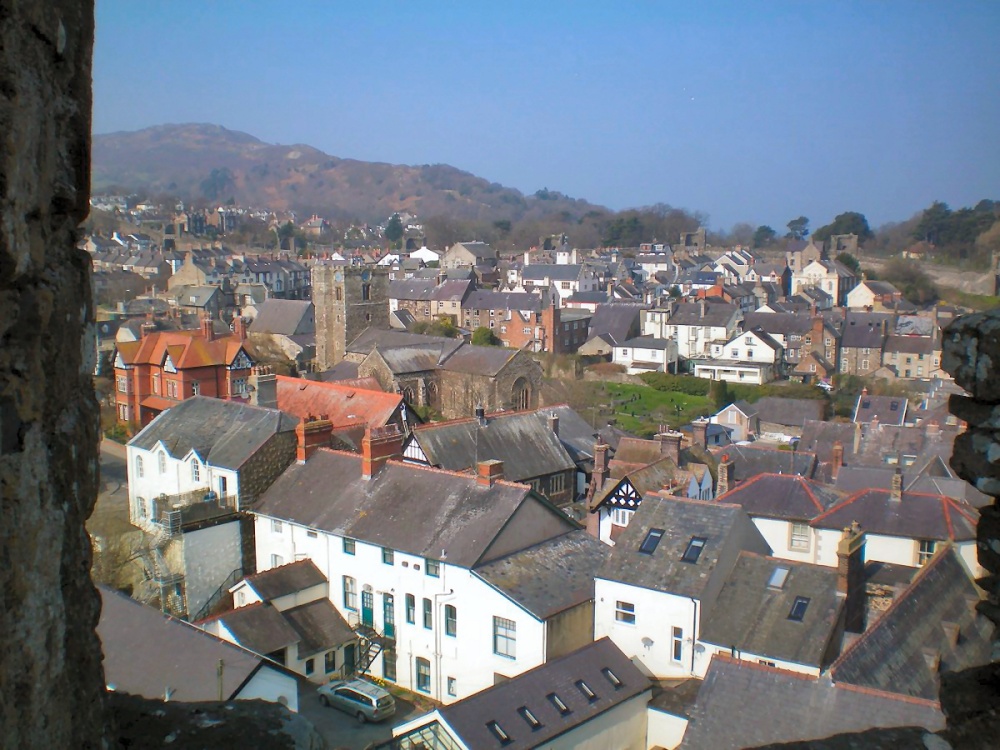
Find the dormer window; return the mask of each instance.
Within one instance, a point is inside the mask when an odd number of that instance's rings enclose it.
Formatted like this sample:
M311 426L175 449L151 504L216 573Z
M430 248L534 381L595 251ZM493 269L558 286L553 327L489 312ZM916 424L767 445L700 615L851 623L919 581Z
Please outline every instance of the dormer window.
M664 533L664 529L651 529L642 543L639 548L639 552L651 555L654 551L662 538Z
M691 563L697 563L708 539L700 537L693 537L690 541L680 561Z

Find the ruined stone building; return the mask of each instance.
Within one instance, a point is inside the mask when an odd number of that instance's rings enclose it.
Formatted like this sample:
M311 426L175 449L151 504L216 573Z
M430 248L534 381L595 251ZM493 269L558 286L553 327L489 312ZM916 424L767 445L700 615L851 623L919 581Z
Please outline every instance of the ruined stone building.
M347 345L368 328L389 328L389 276L387 270L357 267L330 263L319 263L312 268L312 289L316 323L316 353L318 371L326 371L344 359Z

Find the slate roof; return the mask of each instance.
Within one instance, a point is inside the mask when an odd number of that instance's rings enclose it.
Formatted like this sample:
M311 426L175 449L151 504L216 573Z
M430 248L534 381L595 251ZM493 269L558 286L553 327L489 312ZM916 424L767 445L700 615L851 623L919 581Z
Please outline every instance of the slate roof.
M841 654L831 667L833 681L937 701L939 686L939 673L956 671L990 662L992 624L974 610L982 595L954 550L948 545L922 568L908 588L895 598L890 608ZM927 659L939 658L939 669L933 669Z
M903 335L889 335L885 342L884 351L888 353L911 354L930 356L935 351L941 351L941 344L936 342L932 337ZM931 362L927 360L926 365L930 371Z
M945 727L944 715L936 703L833 684L828 680L715 654L706 674L681 745L680 750L733 750L776 743L824 739L845 732L860 732L874 727L921 726L935 732Z
M710 615L702 624L698 639L719 646L767 658L818 668L824 666L824 656L836 630L845 599L837 594L838 569L742 552L710 610ZM807 597L809 601L801 621L788 619L797 597ZM781 587L768 585L778 568L787 571Z
M212 619L220 621L233 636L238 644L258 654L266 655L300 642L300 637L277 609L267 602L260 602L226 612Z
M866 489L859 492L814 519L811 524L816 528L841 530L856 520L867 533L905 538L944 541L969 541L975 539L978 513L965 502L944 496L903 491L900 500L893 500L889 489Z
M594 577L610 554L611 548L590 535L582 528L475 568L477 574L541 620L547 619L565 610L592 599L594 595Z
M315 323L313 319L313 302L306 300L290 300L271 298L257 305L257 314L248 330L252 333L263 333L293 335L315 333Z
M813 326L810 316L805 314L777 312L773 313L761 312L753 312L745 315L743 323L744 329L748 330L759 327L770 334L786 335L797 334L801 335L809 332Z
M542 281L546 279L553 281L576 281L581 275L584 269L583 264L532 264L521 268L521 279L531 281Z
M478 241L456 243L451 249L455 249L456 246L460 246L466 250L478 259L492 259L496 258L497 253L489 244Z
M176 459L182 459L193 450L205 462L217 467L239 469L249 459L274 435L295 430L298 419L277 410L252 406L238 402L200 396L195 396L180 402L163 412L132 439L127 445L150 451L161 441L169 454Z
M323 598L283 611L281 614L297 634L299 638L298 654L301 659L355 640L355 634L344 618L328 598Z
M634 349L657 350L666 351L676 344L670 339L659 338L651 335L646 335L633 338L617 344L620 347L628 347Z
M596 336L611 335L613 342L620 342L626 339L631 331L639 329L639 317L645 306L640 304L621 302L602 304L598 305L590 321L588 333L588 339Z
M336 426L363 423L373 427L381 427L388 423L403 405L402 395L363 388L356 385L331 382L319 382L284 376L276 376L277 404L280 409L301 419L324 415Z
M577 464L592 462L594 446L598 434L596 429L592 426L567 404L558 404L538 409L534 413L542 423L548 426L548 415L553 414L559 417L559 439L566 451Z
M490 487L479 485L475 477L391 461L369 480L361 478L361 456L320 448L303 464L292 464L264 493L255 511L261 515L282 519L422 557L447 560L453 564L470 568L477 563L493 540L528 496L531 488L501 480Z
M397 347L436 345L441 353L445 353L455 349L462 345L461 340L444 337L429 336L390 329L379 329L370 327L366 329L347 345L346 349L348 353L368 355L377 344L381 352Z
M725 327L739 314L739 307L732 304L707 301L705 305L705 315L701 313L702 302L678 303L667 321L669 325L680 325Z
M233 700L247 681L262 667L283 671L281 667L248 650L213 636L186 622L173 618L99 584L102 607L97 633L103 645L105 681L117 690L161 701L169 688L171 700L190 702L218 701L220 690L217 668L220 659L224 661L221 692L225 700Z
M860 424L870 424L876 417L882 426L903 426L908 403L908 399L904 397L890 396L877 396L865 394L860 394L856 402L853 421Z
M647 496L636 510L629 524L618 538L610 556L597 575L598 578L680 596L699 597L710 581L735 525L746 516L738 506L654 495ZM706 543L696 563L683 562L681 558L693 537L706 538ZM640 548L652 528L663 530L664 534L651 554L640 553Z
M650 492L657 491L668 485L677 483L678 476L682 473L672 459L666 456L660 456L659 460L640 468L630 470L619 477L613 477L605 480L603 487L598 489L595 493L590 506L592 511L603 505L608 498L612 495L622 482L627 480L636 491L640 499L646 497ZM684 471L685 476L691 476Z
M487 290L477 290L470 293L462 305L463 310L509 310L529 312L540 312L543 308L543 301L541 295L523 292L499 292Z
M853 454L860 440L860 429L858 425L852 422L848 423L840 422L826 422L815 420L808 420L804 423L801 436L798 443L799 450L816 454L819 461L828 462L832 460L832 451L834 443L839 441L843 445L845 461Z
M792 474L761 473L738 485L719 497L718 501L741 506L752 517L780 518L795 521L810 521L845 499L845 494L826 485Z
M651 683L609 638L605 637L571 653L546 663L478 693L439 709L442 718L460 738L465 747L487 750L493 749L522 750L546 744L603 713L651 690ZM503 745L487 726L495 721L511 740ZM541 726L534 730L517 711L526 706ZM562 714L546 696L554 692L569 710ZM588 700L576 683L582 679L597 697ZM617 688L603 672L607 668L621 683Z
M807 420L822 420L825 402L818 399L802 399L766 396L758 400L755 405L762 422L774 423L790 427L802 428Z
M421 425L414 430L413 439L417 441L431 465L454 471L475 468L479 461L491 459L504 461L504 477L515 482L575 468L575 463L562 444L558 436L532 412L507 412L487 415L485 427L475 417Z
M439 283L431 292L430 297L431 300L440 302L445 301L461 301L469 292L473 285L472 279L446 278L443 282Z
M432 292L437 286L437 279L410 278L412 279L397 279L389 282L388 291L388 297L392 299L412 301L420 301L429 300Z
M430 344L419 346L404 346L385 349L378 347L372 351L382 358L391 373L398 375L418 372L433 371L439 364L442 356L440 348L435 344Z
M326 578L313 562L309 559L303 559L277 567L249 576L244 579L264 601L268 601L301 591L326 582Z
M882 313L860 313L849 310L846 315L841 337L841 346L848 348L872 348L880 351L887 333L883 332L883 324L890 325L892 314Z
M629 470L646 466L662 459L665 455L658 441L625 436L621 438L609 465L611 475L620 478Z
M443 361L440 366L442 370L491 376L495 376L515 357L521 352L517 349L508 349L504 347L476 346L469 344L463 344L460 348L454 349Z
M817 464L815 455L801 450L795 451L781 450L750 445L739 445L733 444L711 450L713 455L720 461L726 456L734 464L730 472L730 486L734 481L741 482L763 473L786 474L795 474L809 478L813 478L816 472Z

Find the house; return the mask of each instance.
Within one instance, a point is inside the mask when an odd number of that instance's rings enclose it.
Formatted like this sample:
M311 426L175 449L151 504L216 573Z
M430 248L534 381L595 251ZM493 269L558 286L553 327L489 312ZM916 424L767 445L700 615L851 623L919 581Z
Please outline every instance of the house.
M547 291L538 294L523 292L499 292L478 290L471 293L462 304L461 315L462 326L471 330L481 327L488 327L497 338L507 347L537 352L571 353L586 340L590 315L584 310L561 310L556 303L556 297Z
M248 340L259 350L278 350L301 371L308 371L315 357L315 310L311 301L272 298L260 303L256 309L256 315L248 327Z
M563 307L564 301L578 293L598 291L600 287L599 281L594 271L584 264L539 264L523 265L517 276L517 285L530 292L534 289L554 290L559 305Z
M360 456L301 443L303 459L291 466L268 490L254 510L258 567L263 570L308 557L332 584L331 600L348 622L366 627L355 668L447 704L583 646L593 639L593 577L608 549L527 486L504 480L501 461L481 461L474 476L390 460L401 454L403 437L396 429L370 430Z
M496 250L486 243L476 241L455 243L440 257L440 266L443 270L470 266L474 267L486 265L495 268L497 264L498 258Z
M605 638L492 687L395 727L392 746L398 748L439 747L487 748L504 747L516 750L545 747L554 750L572 750L583 747L614 747L623 750L645 750L647 746L647 707L652 691L651 683L610 640Z
M758 400L754 405L760 418L759 429L762 437L787 442L792 438L801 436L805 423L810 420L821 421L825 417L826 403L823 399L802 399L767 396Z
M738 506L651 495L642 502L596 577L594 638L609 637L645 674L661 679L703 675L708 665L707 649L697 647L702 629L742 550L766 555L771 551L747 515Z
M158 414L187 399L198 395L243 402L249 400L247 381L253 362L248 350L244 323L240 317L234 320L236 330L232 335L217 337L211 319L204 318L200 329L180 331L146 331L139 341L117 343L114 354L116 414L119 422L146 425Z
M192 313L217 319L222 311L230 306L227 302L219 286L184 286L171 288L171 305L187 313Z
M581 355L611 355L615 344L640 336L642 311L646 307L642 304L626 302L613 302L597 305L589 323L586 342L578 350Z
M686 359L710 356L712 343L719 343L731 340L736 333L742 314L738 306L726 303L717 303L706 299L695 302L677 303L666 308L646 311L644 315L643 334L663 338L672 338L677 342L679 356Z
M800 450L784 450L769 446L736 443L713 451L717 461L717 481L716 496L721 495L742 482L762 473L791 474L822 481L829 481L829 467L819 463L815 454Z
M781 371L783 359L783 346L761 328L746 329L726 342L713 343L710 348L710 354L714 359L737 363L767 363L775 366L775 370Z
M937 378L944 374L941 369L942 347L940 339L936 336L910 336L889 334L883 344L882 366L891 370L897 378Z
M869 395L865 387L857 398L852 421L858 424L867 425L874 423L883 426L901 426L905 423L908 404L908 399L904 397L890 396L879 396Z
M857 276L837 260L814 260L799 270L792 268L792 294L797 294L804 289L810 287L815 287L820 289L831 297L835 306L847 306L847 294L857 285Z
M661 372L676 373L678 360L678 346L676 341L670 338L665 339L647 335L626 340L616 344L613 348L612 361L625 367L628 374L640 374L646 372Z
M743 400L738 400L725 407L717 413L708 417L711 423L722 425L729 430L732 441L737 442L751 440L757 437L760 433L760 420L758 408Z
M845 316L840 345L840 372L854 375L871 376L881 366L883 350L891 316L883 313L860 313L848 311Z
M299 711L298 684L293 673L271 660L209 634L185 622L175 619L104 586L98 586L102 604L97 633L103 645L103 670L109 690L123 692L153 700L191 702L189 703L241 700L262 700L281 704L295 712Z
M793 272L800 271L806 267L812 262L820 260L824 255L822 246L816 245L813 239L807 240L794 240L788 243L785 255L785 261L788 268Z
M576 463L563 446L558 434L559 420L557 416L550 417L548 425L536 416L544 410L504 413L491 413L478 409L474 417L427 424L417 427L404 445L403 455L405 460L457 472L475 469L478 462L486 460L503 461L504 478L525 484L557 506L567 505L576 499Z
M851 309L871 312L876 311L890 311L895 309L897 303L902 300L902 292L889 282L879 281L863 280L846 295L846 306Z
M246 577L230 589L236 608L197 622L198 627L223 639L240 645L272 660L313 681L325 682L336 677L352 675L356 661L358 636L330 601L327 580L311 560L304 559Z

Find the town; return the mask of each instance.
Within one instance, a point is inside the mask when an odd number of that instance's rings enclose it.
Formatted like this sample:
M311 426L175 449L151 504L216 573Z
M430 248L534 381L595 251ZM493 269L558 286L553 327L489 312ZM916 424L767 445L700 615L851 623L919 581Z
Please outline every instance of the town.
M904 726L943 729L939 674L990 661L992 624L978 612L976 522L991 498L959 477L948 461L966 423L948 411L949 397L966 393L943 368L943 329L966 310L952 303L914 304L890 281L867 278L857 234L788 239L775 247L713 246L704 228L632 247L576 248L568 235L546 236L525 252L504 254L479 239L428 248L418 216L395 213L381 227L354 226L336 235L325 218L233 206L196 210L95 195L92 210L119 217L118 227L84 237L99 303L95 380L102 406L104 488L90 526L103 605L100 626L108 683L127 693L180 701L264 699L309 717L332 746L723 748ZM394 696L397 713L375 725L367 708L344 717L323 707L315 689L359 679ZM249 218L271 227L273 247L231 250L225 238Z

